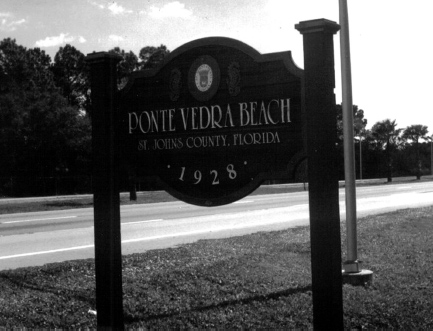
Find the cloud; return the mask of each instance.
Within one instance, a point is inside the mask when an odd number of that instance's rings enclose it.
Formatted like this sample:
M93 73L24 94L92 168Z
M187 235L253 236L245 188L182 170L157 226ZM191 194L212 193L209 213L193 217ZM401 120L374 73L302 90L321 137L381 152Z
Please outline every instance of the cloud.
M62 33L58 36L55 36L47 37L38 41L34 44L38 47L53 47L64 44L69 43L71 43L77 40L78 40L79 43L85 43L86 41L85 37L80 36L74 37L76 36L69 36L69 33Z
M114 47L123 47L126 41L125 37L120 36L120 35L111 34L111 35L100 38L98 38L98 42L104 50L105 49L110 49Z
M9 13L1 13L0 11L0 31L11 32L16 30L18 26L20 26L27 22L26 21L25 19L15 20L13 20L14 16L13 14Z
M89 1L90 4L97 7L102 10L106 10L105 9L109 10L112 15L115 16L115 15L128 14L134 12L131 10L129 10L115 2L114 2L107 6L103 4L93 1Z
M122 41L125 39L121 36L115 35L109 35L108 39L113 42L117 43Z
M112 4L107 7L113 15L117 15L121 14L132 13L132 10L128 10L123 7L115 2L112 3Z
M154 6L150 7L150 12L147 14L151 17L156 19L173 18L183 18L187 19L192 18L193 12L185 8L185 4L183 4L178 1L173 2L169 3L160 8Z
M96 3L98 2L90 1L90 4L97 7L101 9L105 9L105 6L102 4Z

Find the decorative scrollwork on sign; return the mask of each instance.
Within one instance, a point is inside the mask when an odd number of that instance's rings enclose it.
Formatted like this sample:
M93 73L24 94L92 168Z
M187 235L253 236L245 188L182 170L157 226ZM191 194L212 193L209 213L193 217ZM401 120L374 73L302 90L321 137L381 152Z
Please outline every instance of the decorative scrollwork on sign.
M181 87L182 87L181 78L181 74L180 69L176 68L174 69L173 69L170 76L169 85L170 92L169 94L170 98L172 101L176 101L179 99Z
M229 66L228 67L228 75L227 82L229 93L232 96L237 96L240 92L240 82L241 78L240 73L240 66L238 62L231 62Z

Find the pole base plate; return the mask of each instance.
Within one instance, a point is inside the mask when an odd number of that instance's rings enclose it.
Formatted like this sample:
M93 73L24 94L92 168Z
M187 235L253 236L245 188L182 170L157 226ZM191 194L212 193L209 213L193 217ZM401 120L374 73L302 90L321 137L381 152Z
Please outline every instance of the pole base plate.
M373 272L369 270L364 269L358 272L347 272L343 271L342 274L343 284L346 284L354 286L363 286L370 285L373 281Z

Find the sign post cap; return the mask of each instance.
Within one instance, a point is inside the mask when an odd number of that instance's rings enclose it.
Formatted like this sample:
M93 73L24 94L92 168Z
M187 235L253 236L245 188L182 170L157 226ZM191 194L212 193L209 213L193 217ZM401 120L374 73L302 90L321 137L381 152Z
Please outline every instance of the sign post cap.
M119 62L122 60L122 56L118 55L118 54L106 52L102 51L104 52L94 52L90 53L85 57L85 61L88 63L100 62L105 60Z
M338 31L340 30L340 26L336 22L325 19L321 18L323 19L318 19L306 21L302 21L299 23L295 25L295 30L296 29L302 34L322 32L325 32L334 34Z

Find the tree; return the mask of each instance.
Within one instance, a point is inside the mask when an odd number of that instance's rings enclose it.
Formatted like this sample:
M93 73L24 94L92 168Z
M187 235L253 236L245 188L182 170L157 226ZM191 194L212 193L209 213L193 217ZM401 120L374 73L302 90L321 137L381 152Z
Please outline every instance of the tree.
M50 69L51 58L38 48L32 49L28 49L17 44L15 40L7 38L0 42L0 154L0 168L4 177L19 170L16 164L22 159L22 155L28 140L26 129L31 117L29 111L29 107L48 94L57 92Z
M79 107L80 109L89 111L90 95L89 73L88 68L85 62L85 55L72 46L68 44L64 47L60 47L54 58L54 63L51 68L54 75L55 84L61 89L62 94L67 100L69 105Z
M122 59L118 64L117 68L118 84L118 88L121 89L127 84L130 74L135 71L140 70L153 69L163 62L165 56L170 53L166 46L161 45L158 47L150 46L146 46L141 49L138 57L131 51L127 52L124 50L117 47L110 50L109 49L109 53L120 55Z
M360 110L357 105L353 105L352 109L353 113L353 118L354 136L359 136L365 128L367 124L367 119L364 118L364 112L361 108ZM337 115L337 132L338 136L341 141L343 140L343 118L342 105L336 105Z
M344 178L344 154L343 141L344 137L343 130L343 110L342 105L336 105L337 121L337 131L338 143L337 148L339 152L339 157L341 158L341 162L337 162L340 166L339 170L340 178ZM354 136L358 136L360 141L365 135L365 128L367 124L367 119L364 118L364 112L361 108L360 110L357 105L353 105L352 110L353 118L353 122ZM355 153L355 157L359 155L359 153Z
M387 120L380 121L374 124L372 128L370 137L377 147L385 151L387 174L387 181L390 182L392 181L392 153L399 143L400 134L402 129L397 129L397 125L396 120L391 121L390 119L385 119Z
M405 141L409 140L413 142L415 146L416 156L416 177L419 181L421 177L421 172L422 166L420 157L419 146L419 140L422 139L427 140L428 138L427 133L428 135L428 130L427 126L421 125L412 125L407 127L404 131L402 135L402 137Z
M30 49L29 50L22 46L16 44L17 41L7 38L0 42L0 74L1 82L0 93L7 93L11 92L16 93L20 92L30 94L35 98L45 91L51 91L55 89L55 85L53 80L53 76L49 69L51 64L51 58L43 51L38 48Z
M149 69L153 69L157 67L162 63L164 59L170 52L165 45L161 44L159 47L147 46L142 48L139 53L139 57L141 61L139 64L141 70Z
M118 63L117 68L118 88L120 89L124 87L128 82L129 76L132 72L138 70L139 68L138 62L138 58L132 51L126 52L118 47L109 50L109 53L120 55L123 59Z
M41 193L41 187L37 186L35 178L41 176L53 176L61 169L68 170L74 168L74 164L78 154L83 153L83 147L88 149L90 138L90 127L88 117L80 111L78 107L69 105L66 99L60 94L60 90L55 85L53 73L50 68L51 64L51 58L38 48L30 49L17 45L15 40L5 39L0 43L0 166L2 177L21 176L22 187L27 193L36 194Z

